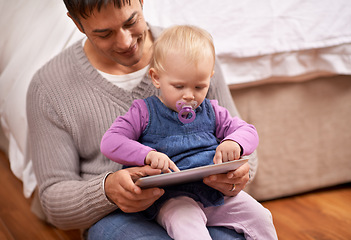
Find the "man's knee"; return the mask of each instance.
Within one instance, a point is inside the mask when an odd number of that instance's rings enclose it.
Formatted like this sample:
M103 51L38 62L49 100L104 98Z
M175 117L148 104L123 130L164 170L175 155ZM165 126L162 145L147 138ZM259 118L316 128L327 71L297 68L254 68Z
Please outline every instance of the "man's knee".
M154 221L150 221L145 219L141 214L135 213L124 213L118 210L108 215L93 225L88 231L88 240L92 240L99 239L103 240L116 239L133 240L160 239L171 239L168 235L165 230Z

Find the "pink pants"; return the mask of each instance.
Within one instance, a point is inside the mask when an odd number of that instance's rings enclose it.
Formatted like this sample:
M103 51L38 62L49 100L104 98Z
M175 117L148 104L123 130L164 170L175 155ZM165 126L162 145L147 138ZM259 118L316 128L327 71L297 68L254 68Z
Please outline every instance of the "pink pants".
M233 229L239 233L244 233L245 239L263 239L267 240L274 239L278 239L270 211L264 207L252 197L242 190L236 197L224 197L224 204L220 206L204 208L202 204L188 197L179 197L168 200L162 207L157 217L158 223L166 229L170 237L177 240L186 239L211 239L206 226L221 226Z

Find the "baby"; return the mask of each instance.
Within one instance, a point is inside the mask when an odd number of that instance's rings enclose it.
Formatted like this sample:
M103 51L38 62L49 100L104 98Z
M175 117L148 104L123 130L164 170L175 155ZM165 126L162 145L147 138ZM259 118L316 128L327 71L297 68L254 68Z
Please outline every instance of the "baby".
M147 164L164 172L177 171L212 164L236 160L242 156L251 154L256 148L258 144L258 135L255 127L236 117L232 118L227 110L219 105L216 100L210 100L206 98L210 84L210 80L214 73L215 51L211 35L204 30L193 26L175 26L165 30L155 42L149 72L153 84L160 92L159 96L154 96L144 99L135 100L129 110L124 116L118 117L104 136L101 143L101 150L104 155L114 161L127 166L135 165L140 166ZM206 227L211 226L221 226L234 229L239 233L243 233L246 239L277 239L270 212L245 192L241 191L234 197L228 197L201 182L165 187L165 194L143 213L153 219L165 228L170 236L175 239L212 239ZM228 184L228 190L234 191L236 185Z

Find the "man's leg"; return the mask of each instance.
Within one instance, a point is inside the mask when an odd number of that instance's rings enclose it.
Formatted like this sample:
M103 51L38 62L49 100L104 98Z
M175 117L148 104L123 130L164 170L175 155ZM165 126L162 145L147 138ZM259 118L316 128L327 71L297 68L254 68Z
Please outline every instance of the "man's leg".
M117 239L130 240L148 240L152 239L159 240L165 240L163 239L171 240L171 239L163 228L158 224L154 221L150 221L144 218L141 214L135 213L124 213L118 210L116 210L105 217L93 225L88 231L88 240L113 240Z
M245 240L245 238L243 234L240 234L235 231L236 230L225 228L227 227L208 227L208 229L213 240Z

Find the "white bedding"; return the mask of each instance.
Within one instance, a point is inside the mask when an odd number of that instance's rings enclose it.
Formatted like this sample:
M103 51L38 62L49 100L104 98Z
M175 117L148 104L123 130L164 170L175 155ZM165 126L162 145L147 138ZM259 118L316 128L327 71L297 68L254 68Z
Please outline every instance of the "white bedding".
M2 128L9 142L9 156L11 169L16 176L23 181L23 190L26 197L31 195L36 185L36 180L32 168L31 162L24 158L27 142L27 125L25 109L25 102L26 92L31 79L36 70L52 57L58 53L81 36L66 15L65 8L62 1L31 0L31 1L22 0L0 1L0 30L1 34L0 43L1 56L0 63L0 117Z
M145 16L153 25L168 26L174 24L192 24L200 26L208 30L214 38L217 53L222 64L227 83L231 85L240 84L246 84L271 78L278 77L284 81L305 78L311 75L317 75L334 73L345 74L351 74L351 1L347 0L242 0L235 1L229 0L210 0L206 1L200 0L179 0L175 1L169 0L154 0L145 2Z
M144 4L145 19L152 24L166 27L175 24L193 24L207 29L213 36L217 53L221 62L228 85L235 86L245 84L254 84L266 81L286 81L306 79L316 75L331 74L351 74L351 0L240 0L236 1L228 0L192 0L146 0ZM0 2L0 116L1 124L9 143L9 155L12 171L24 184L24 196L29 197L37 184L32 171L31 162L22 158L26 150L27 127L25 111L25 97L28 85L35 71L53 56L82 36L68 17L62 1L30 0L13 0Z

